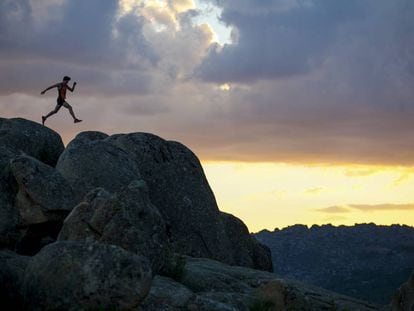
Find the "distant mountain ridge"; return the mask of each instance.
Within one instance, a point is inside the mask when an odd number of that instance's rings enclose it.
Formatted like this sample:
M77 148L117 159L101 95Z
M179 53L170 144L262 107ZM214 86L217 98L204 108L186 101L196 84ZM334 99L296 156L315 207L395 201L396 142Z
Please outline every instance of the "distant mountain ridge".
M396 288L406 281L414 269L414 227L403 225L380 226L370 223L351 226L314 225L310 228L304 225L294 225L281 230L276 229L272 232L265 229L255 234L256 238L271 249L273 265L276 272L280 277L294 279L354 297L381 304L388 304Z

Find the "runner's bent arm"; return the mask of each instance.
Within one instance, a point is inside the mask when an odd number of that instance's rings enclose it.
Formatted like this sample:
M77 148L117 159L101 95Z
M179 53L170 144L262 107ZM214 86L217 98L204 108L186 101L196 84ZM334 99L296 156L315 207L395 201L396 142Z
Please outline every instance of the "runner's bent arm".
M77 83L75 82L74 81L73 86L71 89L68 84L67 86L67 89L72 92L73 92Z

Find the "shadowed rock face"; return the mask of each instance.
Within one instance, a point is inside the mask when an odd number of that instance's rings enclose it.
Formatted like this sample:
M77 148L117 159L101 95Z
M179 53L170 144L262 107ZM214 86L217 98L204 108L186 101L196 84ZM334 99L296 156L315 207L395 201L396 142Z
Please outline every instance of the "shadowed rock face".
M159 209L163 215L171 233L171 242L174 249L178 252L198 257L210 257L236 264L236 260L226 251L231 248L230 242L221 223L220 214L216 204L214 196L208 184L198 160L190 150L178 143L165 141L153 135L136 133L125 135L115 135L109 138L111 142L126 152L138 165L142 175L149 187L151 200Z
M51 166L55 165L60 155L64 148L61 138L57 133L41 125L34 122L22 119L8 119L0 118L0 247L6 247L14 249L21 236L18 228L21 218L19 213L15 206L16 196L18 192L18 186L11 169L10 165L10 161L16 157L22 155L27 155Z
M220 212L223 225L233 247L231 250L234 258L239 258L239 262L238 265L249 267L262 267L262 270L273 271L273 265L271 259L271 250L266 246L261 244L255 239L251 238L247 227L240 219L228 213Z
M138 305L141 300L146 296L150 289L152 276L149 264L145 258L127 251L117 246L97 243L64 241L53 243L43 248L29 263L26 269L22 289L26 307L32 310L97 310L101 308L119 310L130 310Z
M54 168L47 165L30 156L22 155L13 158L10 162L10 168L14 178L18 185L18 190L14 202L14 210L18 212L19 219L18 223L19 231L19 240L15 248L20 253L28 255L32 255L39 251L42 246L55 239L62 225L63 221L76 204L75 196L70 185Z
M19 210L22 220L22 225L29 225L43 223L53 221L63 221L76 204L74 194L72 189L68 182L53 168L29 156L16 156L10 163L11 169L19 188L16 199L15 207Z
M44 163L54 167L55 166L60 155L64 151L64 146L60 136L55 132L48 128L32 121L19 118L8 119L0 118L0 146L5 146L16 154L24 153L25 154L33 157Z
M392 302L392 310L395 311L410 311L414 310L414 272L413 272L410 277L408 281L401 286L395 293Z
M140 173L137 164L121 149L106 140L107 135L99 132L83 132L78 135L67 147L60 157L56 167L57 171L67 180L74 190L77 198L78 202L91 190L100 186L110 192L115 193L119 191L133 180L140 179Z
M0 304L2 309L7 310L21 310L23 306L22 304L23 300L20 290L23 282L25 270L27 266L30 261L30 257L20 256L10 251L0 251Z
M123 134L110 136L99 132L82 132L64 149L59 135L45 127L30 121L19 119L0 119L0 141L5 147L0 148L0 166L4 169L0 173L0 229L2 233L1 244L12 246L23 236L29 236L21 248L26 249L35 236L39 236L39 247L29 250L30 254L35 253L41 245L40 240L44 236L42 224L54 222L58 224L75 205L79 204L87 193L100 186L112 194L118 193L133 181L143 179L148 185L150 202L159 210L164 221L169 241L174 252L200 257L208 257L232 264L271 270L268 251L250 236L242 223L223 216L219 211L213 194L209 186L197 157L187 148L180 143L166 141L154 135L142 133ZM16 230L18 225L25 227L23 231ZM225 229L229 225L231 229Z
M231 215L220 212L197 157L182 144L166 141L154 135L141 133L109 136L98 132L86 132L79 134L62 154L55 169L61 141L57 134L32 122L19 119L10 120L0 119L0 248L8 247L35 256L27 257L8 251L0 251L0 308L11 310L158 310L238 311L259 310L356 310L367 311L378 310L377 306L295 282L278 279L272 273L233 265L239 265L271 270L270 252L252 238L243 222ZM181 254L210 258L192 258ZM62 226L60 221L70 211ZM59 241L54 241L60 229ZM157 274L152 282L153 273Z
M227 232L224 223L213 194L205 176L198 158L187 148L178 142L166 141L154 135L142 133L134 133L123 135L113 135L107 139L126 152L138 165L143 178L147 183L149 188L151 201L160 211L164 217L170 234L170 240L173 248L176 252L197 257L207 257L222 261L230 264L247 266L267 270L271 270L270 254L267 254L268 260L262 258L265 252L258 243L254 248L255 241L241 229L231 232ZM234 240L232 234L241 235L240 240L244 240L244 244L233 244ZM254 261L257 256L260 260Z
M147 186L143 180L138 181L133 181L118 194L111 195L102 188L98 188L92 191L86 196L85 200L78 205L65 220L63 227L59 235L58 240L76 240L80 241L84 240L89 241L95 240L103 243L117 245L131 252L145 256L150 260L153 272L156 273L163 268L170 255L170 249L168 239L164 222L161 215L156 207L152 205L149 199Z
M219 211L213 194L209 186L199 161L195 155L187 148L179 143L166 141L154 135L142 133L122 134L110 136L97 132L85 132L78 135L68 146L61 156L56 167L57 171L68 181L74 190L79 201L89 191L97 187L101 187L113 194L120 191L133 180L143 179L148 186L150 200L160 212L166 224L167 232L173 251L192 256L213 258L230 264L247 266L262 269L271 270L270 254L246 232L245 226L232 226L232 230L226 232L227 223Z

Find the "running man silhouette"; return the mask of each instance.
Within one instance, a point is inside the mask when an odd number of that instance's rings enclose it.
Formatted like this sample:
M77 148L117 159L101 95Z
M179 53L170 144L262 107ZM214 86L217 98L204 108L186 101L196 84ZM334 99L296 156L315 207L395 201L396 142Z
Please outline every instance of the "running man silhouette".
M46 119L52 115L57 113L60 109L63 106L68 109L70 113L74 120L74 124L83 121L75 117L72 107L68 102L67 104L66 99L66 90L73 92L77 83L75 81L73 84L72 89L68 84L68 83L71 79L70 77L66 76L63 79L63 81L53 85L47 88L41 92L42 95L46 93L46 91L56 87L58 89L58 93L57 104L55 108L55 109L50 112L45 116L42 116L42 124L44 125Z

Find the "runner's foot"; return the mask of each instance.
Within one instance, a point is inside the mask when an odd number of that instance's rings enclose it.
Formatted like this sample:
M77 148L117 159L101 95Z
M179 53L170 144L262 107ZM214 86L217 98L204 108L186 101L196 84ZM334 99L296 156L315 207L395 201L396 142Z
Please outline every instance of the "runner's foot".
M44 116L42 116L42 122L43 126L46 120L46 117Z
M74 119L74 123L78 123L83 121L79 119Z

